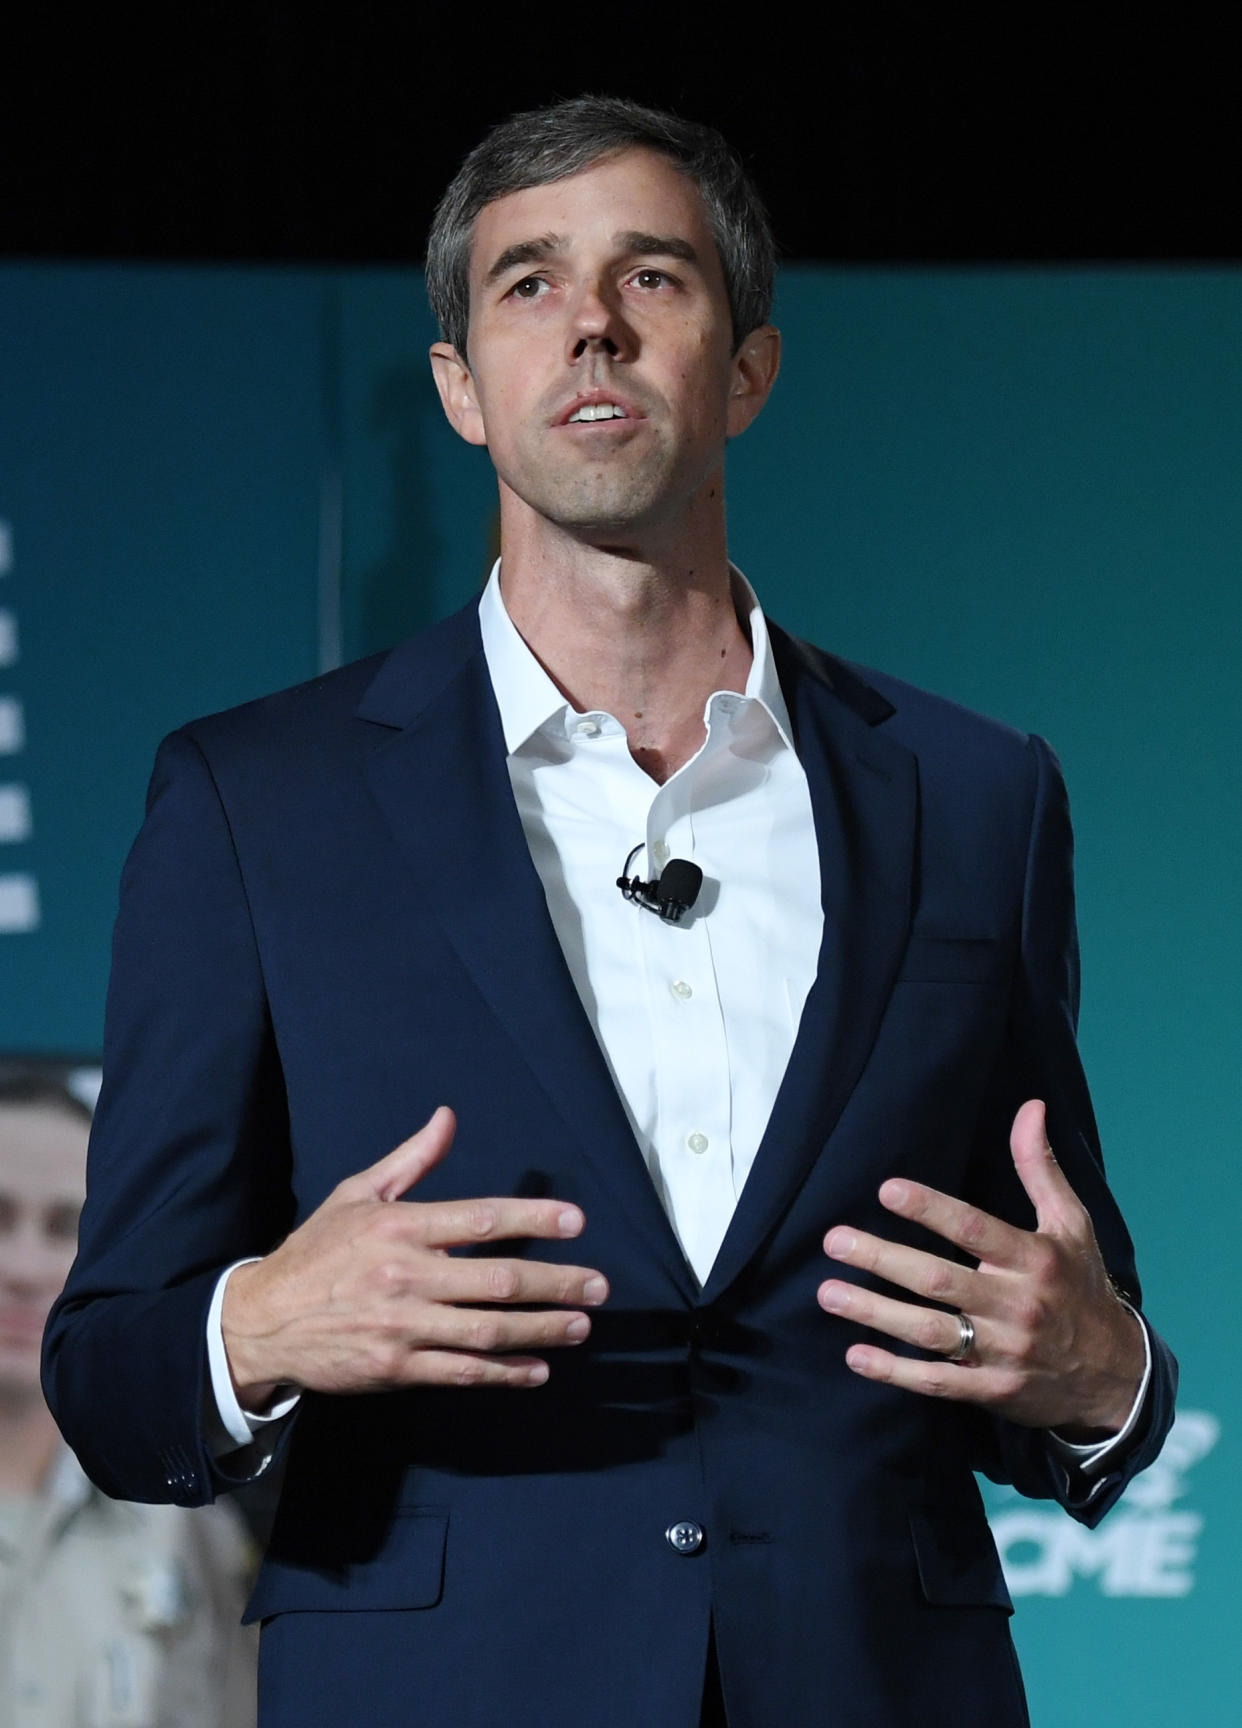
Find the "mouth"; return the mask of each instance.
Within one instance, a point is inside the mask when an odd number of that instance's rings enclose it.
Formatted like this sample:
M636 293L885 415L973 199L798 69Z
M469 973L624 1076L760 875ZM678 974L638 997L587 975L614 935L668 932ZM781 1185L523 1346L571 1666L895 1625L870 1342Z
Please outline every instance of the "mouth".
M603 391L595 391L577 397L563 409L553 424L559 426L588 424L593 425L639 420L646 418L634 405L622 398Z
M24 1314L12 1314L0 1316L0 1349L26 1350L40 1348L47 1313L40 1316L31 1316Z

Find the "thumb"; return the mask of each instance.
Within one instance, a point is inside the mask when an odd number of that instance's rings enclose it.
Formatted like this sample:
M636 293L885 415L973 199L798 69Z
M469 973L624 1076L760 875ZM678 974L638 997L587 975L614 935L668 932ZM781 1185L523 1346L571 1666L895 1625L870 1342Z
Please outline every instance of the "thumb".
M446 1155L452 1144L456 1129L456 1116L448 1106L439 1106L424 1126L373 1165L347 1180L355 1198L361 1194L374 1199L394 1201L400 1198Z
M1010 1138L1010 1149L1017 1174L1036 1211L1037 1225L1040 1231L1054 1230L1071 1222L1081 1211L1081 1206L1055 1158L1047 1137L1045 1104L1041 1100L1033 1099L1022 1104L1015 1117Z

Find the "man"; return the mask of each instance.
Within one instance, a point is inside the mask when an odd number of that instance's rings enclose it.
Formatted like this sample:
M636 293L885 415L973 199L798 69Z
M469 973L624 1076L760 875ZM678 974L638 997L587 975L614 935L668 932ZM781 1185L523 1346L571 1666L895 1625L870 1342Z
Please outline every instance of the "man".
M183 1508L119 1504L94 1491L60 1438L39 1387L39 1344L48 1313L70 1267L82 1201L90 1111L60 1069L25 1064L0 1068L0 1723L6 1728L140 1728L244 1728L255 1719L255 1651L238 1624L249 1572L249 1546L232 1507Z
M777 374L768 228L736 161L714 133L610 99L583 99L507 122L468 158L436 215L427 278L443 332L431 360L449 422L497 468L503 556L481 603L390 655L184 731L165 744L121 899L105 1082L82 1255L48 1339L48 1386L98 1481L114 1491L197 1500L256 1472L287 1435L288 1479L251 1612L265 1621L260 1713L267 1724L419 1723L761 1728L1025 1720L1003 1585L971 1472L979 1467L1095 1520L1157 1450L1172 1413L1173 1361L1139 1317L1130 1241L1106 1187L1073 1035L1076 983L1068 825L1059 775L1046 746L804 646L769 625L725 552L723 450L760 412ZM666 861L699 865L703 887L680 922L652 915Z

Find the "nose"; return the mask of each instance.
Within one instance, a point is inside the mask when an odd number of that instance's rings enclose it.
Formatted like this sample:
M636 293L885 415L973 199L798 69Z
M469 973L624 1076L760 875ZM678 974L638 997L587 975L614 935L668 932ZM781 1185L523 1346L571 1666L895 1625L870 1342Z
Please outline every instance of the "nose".
M572 303L568 347L571 361L580 361L591 354L603 353L614 359L631 358L634 346L634 335L624 317L623 309L614 290L602 281L590 281L581 286Z

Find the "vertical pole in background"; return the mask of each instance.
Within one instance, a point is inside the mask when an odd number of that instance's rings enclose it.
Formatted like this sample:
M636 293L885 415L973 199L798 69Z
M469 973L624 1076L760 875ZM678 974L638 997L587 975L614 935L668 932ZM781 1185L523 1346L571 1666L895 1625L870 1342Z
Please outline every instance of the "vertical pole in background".
M318 664L320 672L330 671L343 661L343 444L341 295L337 281L326 276L321 294L319 357L321 420L319 498L318 610Z

